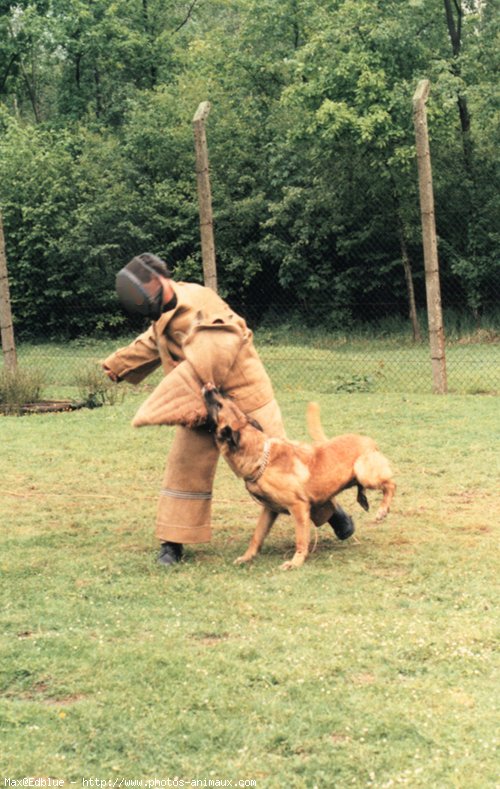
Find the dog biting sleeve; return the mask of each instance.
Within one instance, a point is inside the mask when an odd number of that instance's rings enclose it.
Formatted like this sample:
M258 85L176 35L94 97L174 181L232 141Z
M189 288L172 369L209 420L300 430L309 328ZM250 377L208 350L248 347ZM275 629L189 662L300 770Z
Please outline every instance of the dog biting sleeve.
M186 360L180 364L161 381L144 403L140 407L132 421L134 427L157 425L182 425L188 427L194 427L203 423L206 419L207 413L205 404L201 394L201 382L192 368L191 364Z
M189 427L200 425L206 418L206 407L201 394L201 388L203 384L210 381L219 386L223 386L247 337L248 331L242 319L229 323L224 315L212 315L210 319L206 319L200 314L183 341L182 349L185 359L164 378L141 407L131 423L136 427L148 425L181 425Z
M231 313L213 311L208 319L202 312L198 312L195 320L187 332L183 334L181 351L185 360L171 370L137 412L132 424L137 427L148 425L181 425L189 427L200 425L206 418L206 408L201 395L201 387L210 381L232 396L242 410L248 412L264 405L274 398L271 382L254 347L251 333L243 319Z

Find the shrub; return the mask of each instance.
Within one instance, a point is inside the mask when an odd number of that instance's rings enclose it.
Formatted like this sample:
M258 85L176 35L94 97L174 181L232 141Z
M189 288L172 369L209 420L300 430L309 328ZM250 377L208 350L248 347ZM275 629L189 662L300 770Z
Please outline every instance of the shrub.
M124 396L124 391L119 389L115 383L108 379L101 369L96 364L89 364L76 374L76 385L83 405L89 408L94 408L99 407L107 403L113 405L118 402L121 402Z
M23 405L34 402L40 399L43 382L43 375L40 371L34 370L23 370L19 368L15 370L2 369L0 372L0 411L7 414L19 414Z

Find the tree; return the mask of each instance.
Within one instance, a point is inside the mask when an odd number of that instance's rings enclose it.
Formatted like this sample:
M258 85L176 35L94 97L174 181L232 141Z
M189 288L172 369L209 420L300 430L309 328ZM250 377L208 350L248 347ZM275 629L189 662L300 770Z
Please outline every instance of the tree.
M123 317L112 294L115 267L140 248L166 255L180 277L200 280L202 276L191 121L200 100L212 101L208 129L220 291L254 320L260 320L282 297L304 321L341 327L409 312L414 337L418 339L418 310L424 301L411 99L418 80L428 76L433 88L428 106L445 306L468 307L478 318L493 302L498 251L498 113L495 97L499 24L493 1L451 0L438 15L432 0L171 0L23 0L0 3L0 177L6 235L13 272L13 301L23 326L42 325L52 333L74 333L122 326ZM41 316L31 283L42 288L51 317ZM462 118L468 119L469 160L465 157Z

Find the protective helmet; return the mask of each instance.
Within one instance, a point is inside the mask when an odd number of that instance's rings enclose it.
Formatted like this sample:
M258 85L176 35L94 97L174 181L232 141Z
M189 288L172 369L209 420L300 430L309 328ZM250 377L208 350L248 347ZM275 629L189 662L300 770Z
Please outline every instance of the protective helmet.
M170 277L171 273L165 263L161 259L147 253L135 257L123 268L119 271L116 277L116 290L122 306L129 312L142 315L153 320L158 320L165 308L171 308L170 302L167 306L163 304L163 288L160 276Z

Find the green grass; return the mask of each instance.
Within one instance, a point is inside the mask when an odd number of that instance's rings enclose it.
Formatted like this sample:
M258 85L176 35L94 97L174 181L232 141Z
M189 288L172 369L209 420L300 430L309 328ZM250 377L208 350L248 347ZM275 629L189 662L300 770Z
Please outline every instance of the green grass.
M258 787L389 787L482 789L495 786L499 774L496 756L498 662L495 657L498 515L498 403L494 397L367 393L329 395L315 389L294 391L288 386L278 392L290 436L305 438L304 411L309 398L320 400L325 428L330 434L353 430L371 433L394 463L399 487L392 512L385 524L374 527L348 491L340 499L356 517L358 542L340 543L327 527L320 530L317 548L301 571L283 574L278 565L293 554L293 530L288 518L280 518L256 563L244 568L231 564L248 542L259 510L223 463L217 472L214 510L214 536L211 544L189 548L183 566L167 572L155 563L154 516L163 463L171 438L170 428L131 429L130 420L145 394L131 389L122 403L97 409L41 416L1 417L0 496L2 607L0 707L0 774L8 777L49 776L80 782L82 778L255 780Z
M384 333L374 336L359 334L352 337L315 330L280 329L262 329L256 333L256 344L276 387L291 391L314 389L317 393L328 394L359 391L380 392L432 393L431 356L427 344L414 345L406 333ZM44 397L81 399L79 381L83 371L89 376L89 366L104 358L118 347L131 341L133 337L111 340L85 339L62 343L21 344L19 348L19 363L23 368L40 371L46 383L43 393ZM500 389L500 345L497 334L492 330L455 338L447 344L447 368L449 391L453 393L498 393ZM159 381L162 375L160 371L147 380L149 384Z

